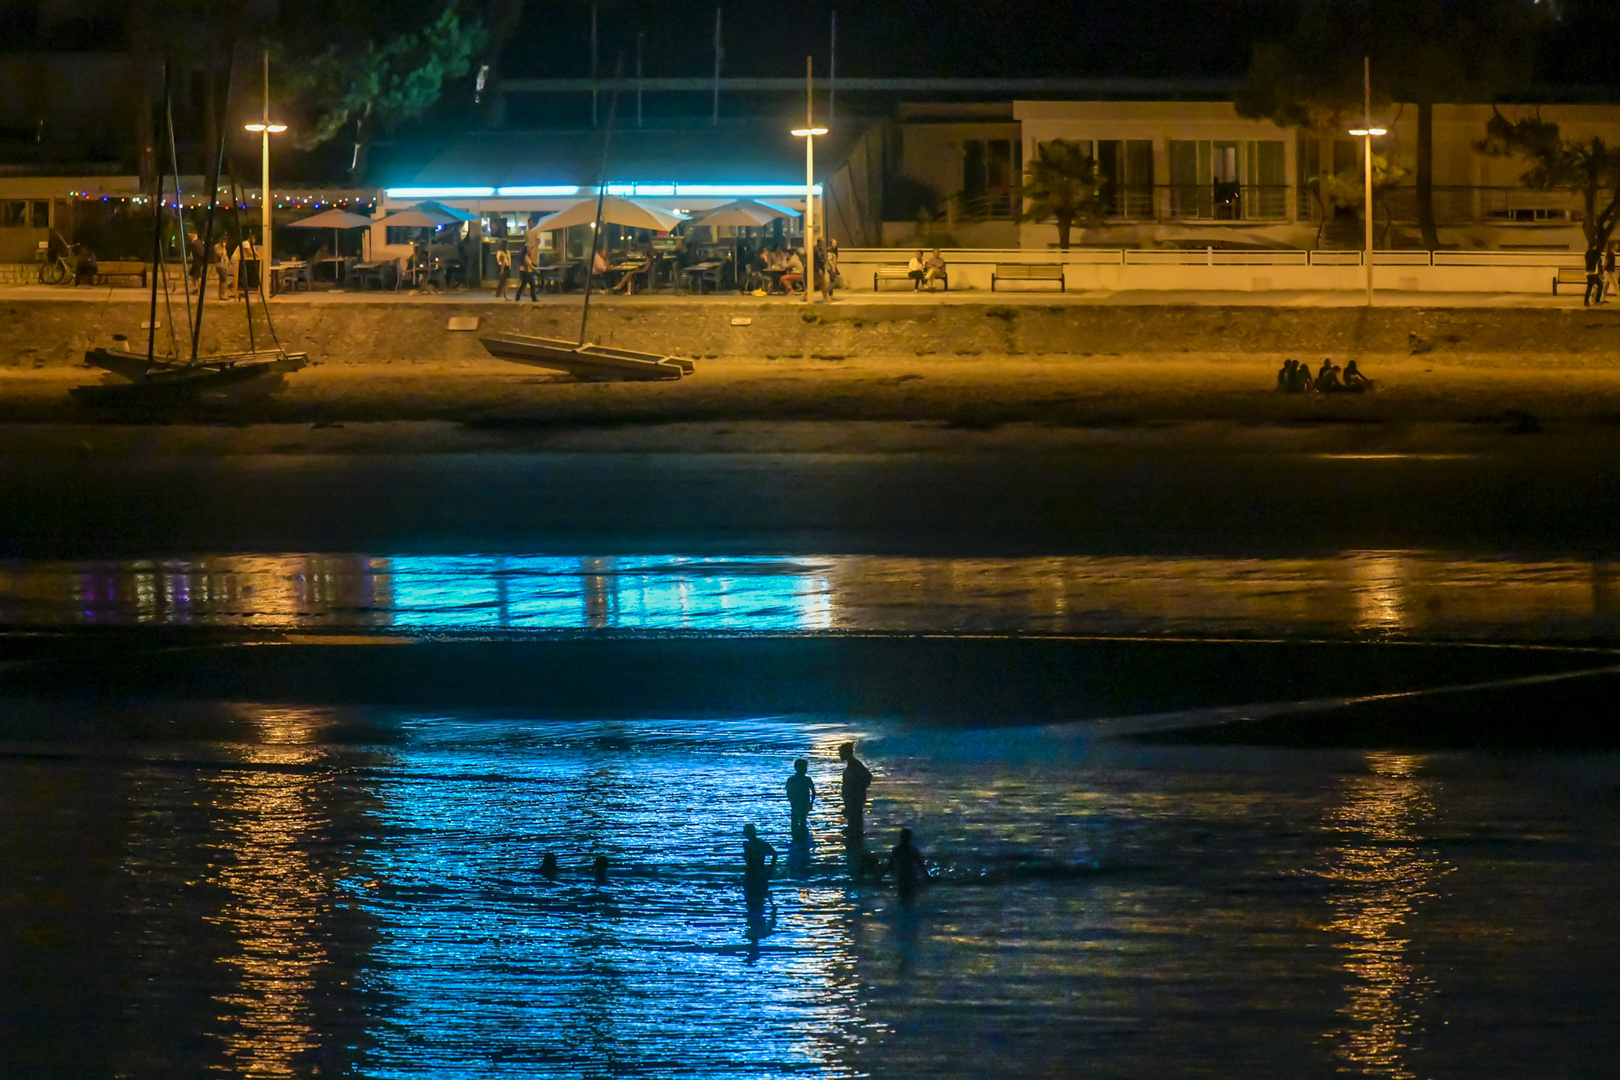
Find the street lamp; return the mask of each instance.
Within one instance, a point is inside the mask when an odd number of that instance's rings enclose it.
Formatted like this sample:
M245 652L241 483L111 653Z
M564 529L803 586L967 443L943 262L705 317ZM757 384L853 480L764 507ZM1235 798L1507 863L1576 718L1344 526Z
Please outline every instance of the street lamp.
M270 135L285 132L288 125L271 122L269 114L269 57L267 49L264 53L264 84L263 115L262 122L244 125L247 131L260 133L262 141L262 242L260 280L261 293L269 295L269 270L271 263L272 225L272 205L270 182Z
M1364 57L1364 122L1360 128L1350 129L1349 134L1364 139L1364 168L1365 188L1364 205L1365 233L1364 260L1365 266L1366 304L1372 307L1374 294L1373 277L1373 193L1371 145L1371 138L1387 134L1387 129L1373 126L1370 117L1370 58Z
M807 121L804 127L791 130L791 134L805 139L806 151L806 201L804 234L806 270L804 283L806 303L813 303L815 278L814 255L814 192L813 169L813 137L829 133L827 128L814 126L813 115L812 78L813 58L807 56Z

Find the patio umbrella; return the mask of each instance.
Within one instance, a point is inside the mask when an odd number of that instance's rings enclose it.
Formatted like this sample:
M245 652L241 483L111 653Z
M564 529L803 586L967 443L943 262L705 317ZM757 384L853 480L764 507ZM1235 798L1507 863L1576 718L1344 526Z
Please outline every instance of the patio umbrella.
M437 228L462 222L466 219L449 212L448 208L437 207L431 204L420 204L389 215L380 222L371 223L396 227Z
M667 232L680 222L686 220L686 216L635 200L618 196L609 195L602 198L602 223L663 232ZM569 206L539 223L538 228L543 231L551 231L568 227L593 223L597 216L597 198L587 198Z
M702 213L691 221L693 225L720 226L761 227L776 219L797 216L797 212L768 203L745 199L722 205Z
M285 227L306 228L331 228L334 233L333 254L338 254L338 234L340 230L358 228L368 228L377 223L374 219L336 208L290 223Z

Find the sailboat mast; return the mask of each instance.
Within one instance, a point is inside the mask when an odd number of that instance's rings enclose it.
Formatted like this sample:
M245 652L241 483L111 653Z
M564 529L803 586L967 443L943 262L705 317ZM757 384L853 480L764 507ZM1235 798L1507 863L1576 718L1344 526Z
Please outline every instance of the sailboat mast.
M163 207L164 172L161 168L157 170L157 188L154 206L153 253L151 273L151 288L148 327L148 349L147 358L149 366L155 359L155 342L157 299L159 269L162 259L161 246ZM170 64L165 60L164 68L163 95L166 103L170 93ZM143 95L142 107L150 110L150 103Z
M196 318L192 330L191 362L194 367L198 362L204 305L207 289L208 265L214 251L212 230L215 216L220 175L223 167L227 127L225 118L229 116L230 91L234 73L234 45L227 66L226 89L220 115L216 115L220 138L217 155L211 166L207 182L209 193L203 235L204 258L199 275L199 291ZM209 70L208 75L212 79L216 73Z
M591 245L587 264L581 326L578 339L580 345L586 344L592 282L596 254L600 241L610 145L615 123L618 94L623 65L623 52L617 55L607 128L604 137L603 155L598 184L598 202L595 220L592 228Z

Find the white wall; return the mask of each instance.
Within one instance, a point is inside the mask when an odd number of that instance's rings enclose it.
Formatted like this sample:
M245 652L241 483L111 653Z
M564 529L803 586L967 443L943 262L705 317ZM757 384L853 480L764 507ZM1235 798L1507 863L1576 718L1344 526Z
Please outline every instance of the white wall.
M989 291L996 262L1058 264L1064 267L1067 292L1198 290L1239 291L1303 290L1358 290L1365 286L1359 252L1155 252L1084 249L1068 252L956 250L942 252L948 264L952 291ZM1438 253L1436 259L1452 265L1428 265L1428 252L1379 252L1374 265L1374 285L1381 289L1428 292L1550 293L1557 266L1580 267L1580 255L1553 253ZM873 248L840 252L840 269L851 291L872 291L874 270L880 265L904 264L907 253ZM1017 282L997 287L1022 292L1058 292L1055 282ZM882 291L910 289L907 283L883 282Z

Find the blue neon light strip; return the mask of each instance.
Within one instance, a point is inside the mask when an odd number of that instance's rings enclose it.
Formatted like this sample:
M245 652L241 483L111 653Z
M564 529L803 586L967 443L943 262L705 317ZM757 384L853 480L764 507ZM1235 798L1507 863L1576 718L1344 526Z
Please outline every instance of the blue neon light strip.
M677 198L802 197L805 190L804 185L786 184L683 184L664 182L614 182L605 186L609 194L623 196ZM524 197L537 198L594 195L595 189L569 185L519 185L496 188L475 186L409 187L385 189L386 197L393 199ZM822 185L811 188L816 195L822 194Z
M451 198L471 198L488 197L494 195L495 189L491 187L465 186L451 186L447 187L417 187L391 188L384 190L388 198L408 199Z

